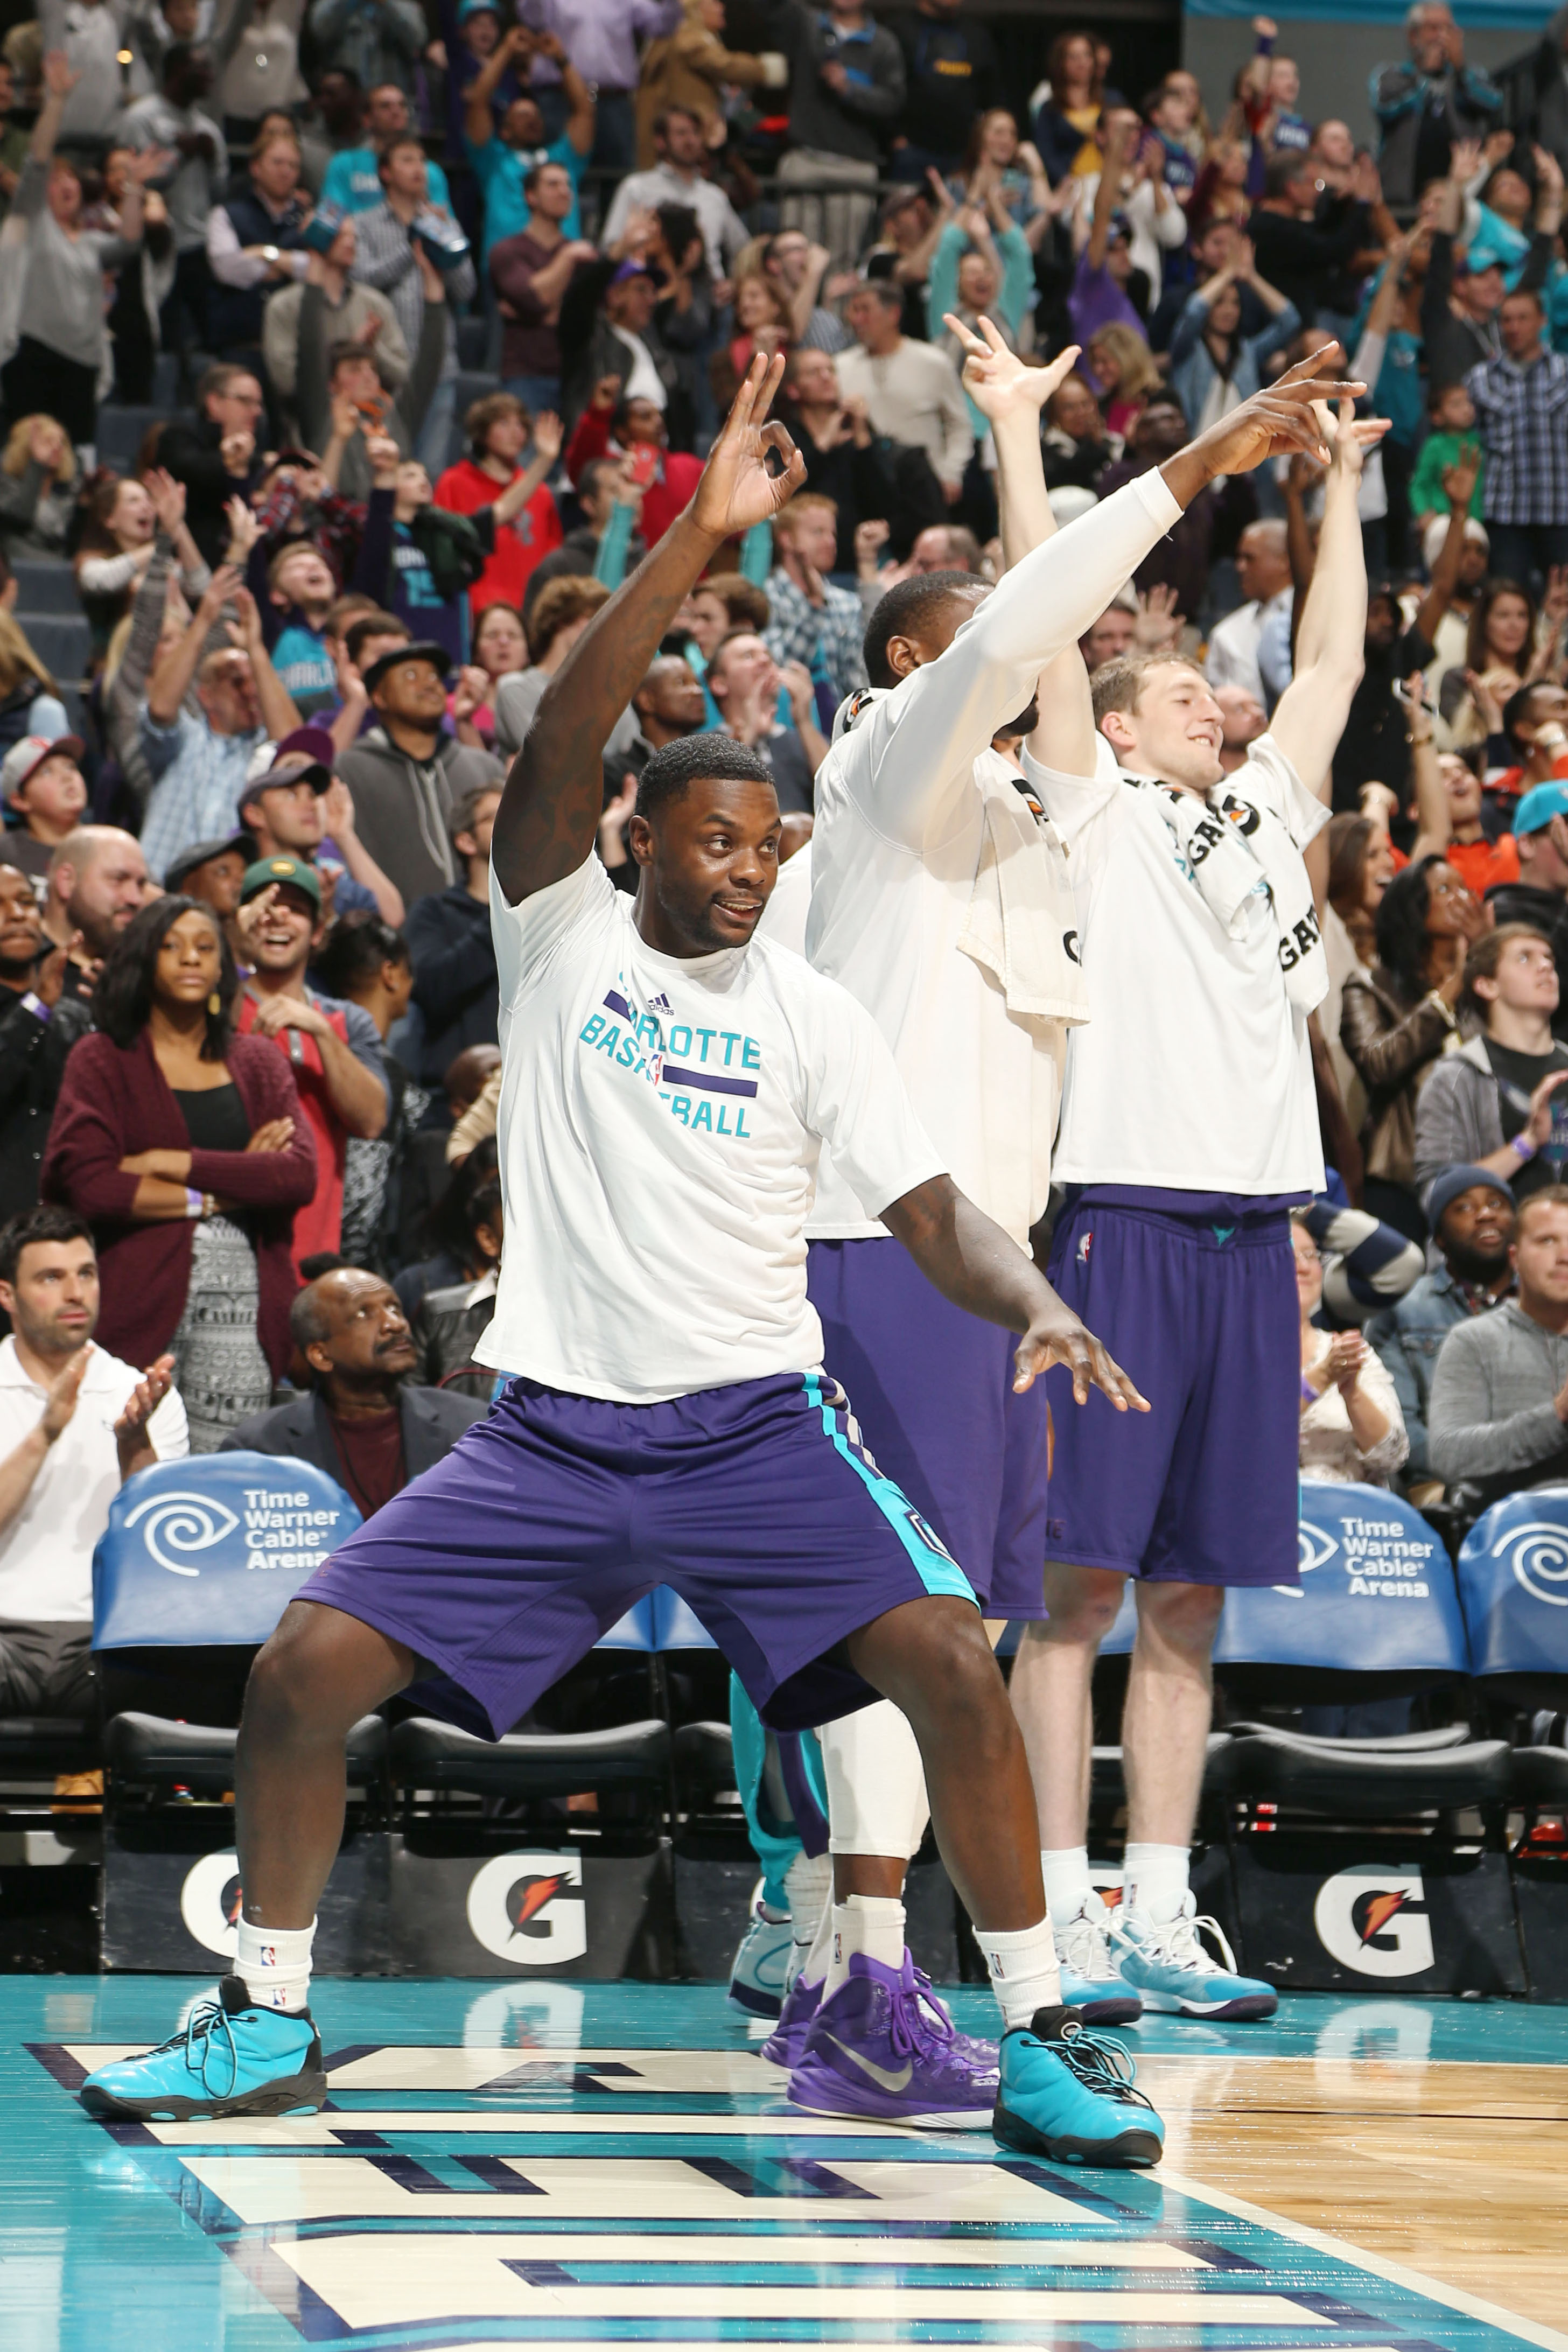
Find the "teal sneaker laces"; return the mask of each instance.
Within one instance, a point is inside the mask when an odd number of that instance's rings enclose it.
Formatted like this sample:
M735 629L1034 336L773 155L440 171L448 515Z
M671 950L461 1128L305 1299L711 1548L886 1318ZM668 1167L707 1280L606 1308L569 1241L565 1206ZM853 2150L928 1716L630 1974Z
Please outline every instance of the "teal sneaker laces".
M149 2055L184 2047L186 2068L199 2076L205 2090L216 2098L230 2095L237 2084L240 2063L229 2017L219 2001L209 2001L195 2009L183 2032L178 2032ZM209 2080L207 2069L213 2056L214 2045L221 2040L226 2053L229 2080L220 2090Z
M1097 2095L1153 2112L1152 2100L1135 2087L1135 2062L1124 2044L1110 2036L1096 2032L1072 2019L1062 2025L1059 2038L1042 2045L1056 2051L1082 2084Z

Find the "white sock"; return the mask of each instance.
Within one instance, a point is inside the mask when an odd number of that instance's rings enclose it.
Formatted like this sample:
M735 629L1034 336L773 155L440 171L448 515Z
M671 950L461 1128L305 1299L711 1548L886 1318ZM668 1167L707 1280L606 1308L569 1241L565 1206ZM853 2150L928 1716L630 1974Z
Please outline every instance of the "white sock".
M828 1886L821 1907L813 1940L798 1971L799 1977L808 1984L823 1984L831 1965L835 1906L830 1874Z
M832 1954L824 1988L824 2001L830 2000L848 1978L850 1958L858 1952L894 1971L901 1969L905 1946L905 1910L901 1900L850 1895L844 1903L834 1905Z
M832 1889L832 1864L826 1853L812 1858L802 1852L795 1858L785 1875L785 1888L789 1902L793 1937L793 1949L786 1980L790 1987L805 1970L821 1927L824 1911L829 1905Z
M1044 1889L1050 1916L1064 1927L1080 1915L1092 1890L1086 1844L1072 1849L1041 1850L1040 1859Z
M252 1925L242 1917L238 1924L235 1974L242 1981L254 2007L297 2014L308 2008L311 1950L316 1923L302 1930L284 1930Z
M985 1960L1007 2030L1028 2025L1037 2009L1059 2006L1062 1997L1053 1927L1048 1915L1038 1926L1011 1932L973 1928L974 1937Z
M1130 1841L1125 1847L1123 1872L1123 1902L1128 1909L1137 1909L1156 1925L1168 1924L1179 1916L1188 1890L1190 1851L1188 1846Z

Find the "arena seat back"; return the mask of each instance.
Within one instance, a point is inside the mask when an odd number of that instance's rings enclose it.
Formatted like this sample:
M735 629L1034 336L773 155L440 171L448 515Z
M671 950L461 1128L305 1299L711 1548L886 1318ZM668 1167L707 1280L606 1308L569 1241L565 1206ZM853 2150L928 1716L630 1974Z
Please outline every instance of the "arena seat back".
M324 1474L301 1459L239 1451L159 1464L130 1478L116 1496L94 1556L94 1649L253 1647L268 1640L289 1601L338 1544L362 1523L350 1496Z
M1531 1489L1494 1503L1475 1524L1461 1547L1458 1566L1458 1592L1468 1633L1471 1674L1499 1692L1560 1704L1568 1677L1568 1485Z

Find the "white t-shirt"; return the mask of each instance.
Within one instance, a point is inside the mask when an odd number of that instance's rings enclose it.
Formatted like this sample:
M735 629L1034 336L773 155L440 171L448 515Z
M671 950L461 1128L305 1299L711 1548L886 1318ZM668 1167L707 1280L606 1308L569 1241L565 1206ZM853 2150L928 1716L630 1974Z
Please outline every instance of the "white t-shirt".
M880 1209L945 1169L917 1120L876 1025L853 1001L795 956L766 940L689 960L657 953L637 933L632 905L593 855L574 874L510 908L492 871L490 902L499 971L503 1073L497 1129L507 1229L495 1316L475 1351L481 1361L571 1392L639 1403L821 1365L823 1335L805 1292L805 1229L821 1139L829 1141L860 1196Z
M754 934L805 958L806 928L812 896L812 845L809 839L782 868ZM868 1216L856 1193L836 1168L831 1152L824 1147L819 1155L814 1202L806 1222L809 1239L885 1234L886 1229Z
M20 1510L0 1532L0 1620L90 1623L92 1616L91 1558L121 1482L113 1426L142 1374L94 1345L71 1420L46 1455ZM47 1401L47 1391L31 1381L19 1360L13 1335L0 1343L0 1460L7 1456L37 1427ZM171 1389L147 1423L147 1438L160 1461L185 1458L189 1451L186 1414L178 1391Z
M1321 1191L1324 1176L1307 1022L1289 1003L1278 966L1278 927L1263 891L1245 938L1231 940L1201 895L1152 797L1124 785L1111 747L1100 737L1093 779L1045 771L1026 753L1025 765L1068 845L1090 1007L1090 1021L1071 1033L1055 1171L1057 1180L1255 1195ZM1329 811L1307 789L1269 734L1226 781L1229 791L1270 810L1302 849L1329 821Z
M1181 510L1157 470L1140 477L1023 559L965 623L943 655L890 688L857 697L817 776L807 949L814 966L842 982L874 1015L894 1055L918 1116L943 1155L960 1189L1022 1246L1047 1202L1066 1034L1061 1023L1012 1014L998 982L959 946L986 839L985 803L994 797L1018 808L1018 772L990 748L992 738L1030 702L1041 670L1099 615ZM813 1238L873 1235L883 1229L822 1188L808 1228ZM1071 887L1052 833L1040 827L1038 856L1056 865L1064 929L1072 923Z

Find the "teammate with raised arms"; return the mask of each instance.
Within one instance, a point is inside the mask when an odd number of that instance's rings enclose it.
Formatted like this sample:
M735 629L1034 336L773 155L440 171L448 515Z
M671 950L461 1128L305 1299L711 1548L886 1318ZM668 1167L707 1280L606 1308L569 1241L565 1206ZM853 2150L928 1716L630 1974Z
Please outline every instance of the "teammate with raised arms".
M508 1243L484 1358L515 1375L487 1419L353 1537L291 1604L252 1671L239 1742L237 1815L243 1906L235 1972L185 2029L154 2053L99 2069L81 2094L94 2113L129 2117L284 2112L321 2105L327 2085L307 1996L315 1909L342 1837L346 1732L363 1713L412 1685L425 1706L498 1738L654 1582L674 1585L723 1645L764 1718L788 1730L887 1696L915 1726L943 1858L974 1923L1005 2015L995 2130L1030 2151L1121 2166L1156 2161L1163 2134L1119 2045L1101 2043L1061 2001L1023 1746L966 1578L864 1451L805 1292L805 1223L822 1144L944 1296L1016 1333L1019 1388L1058 1363L1084 1401L1096 1384L1119 1412L1144 1402L1014 1242L963 1196L918 1123L879 1028L855 999L785 950L752 939L776 873L780 813L766 769L731 738L702 734L660 750L644 770L629 838L642 873L635 904L613 888L594 848L602 803L602 746L685 596L724 541L778 510L805 470L783 427L763 422L783 363L753 364L688 508L580 640L549 689L507 783L492 835L491 908L500 969L504 1072L498 1128ZM887 1990L877 2066L887 2082L942 2024L902 1981Z

